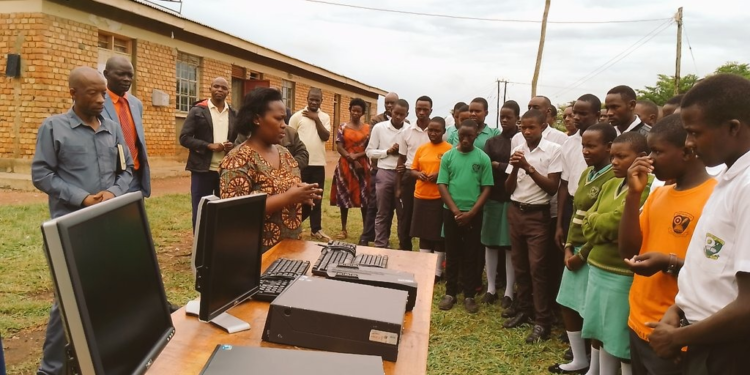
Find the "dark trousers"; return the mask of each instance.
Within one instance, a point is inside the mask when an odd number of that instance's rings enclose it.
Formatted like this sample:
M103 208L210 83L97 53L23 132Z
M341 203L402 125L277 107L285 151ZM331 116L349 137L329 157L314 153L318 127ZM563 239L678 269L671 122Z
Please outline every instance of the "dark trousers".
M377 192L377 201L378 207L375 222L375 241L374 246L384 248L388 247L394 213L397 203L395 197L396 180L399 176L395 170L379 169L376 186Z
M468 226L459 227L451 210L444 209L443 213L446 254L446 294L455 297L458 293L459 273L465 298L473 298L476 294L476 288L481 285L481 272L476 268L477 253L483 250L481 242L481 232L483 217L482 211L476 214Z
M686 355L682 362L682 370L684 375L742 375L747 374L750 367L750 338L743 341L731 342L713 345L697 345L689 346Z
M4 353L2 343L2 338L0 335L0 375L6 375L5 368L7 367L5 366Z
M378 207L377 202L376 182L377 180L377 170L371 170L370 188L371 186L370 193L366 214L363 218L363 232L359 241L361 245L366 245L370 242L375 242L375 221Z
M508 219L510 224L511 244L511 254L516 280L518 306L521 311L528 314L534 313L536 324L546 327L550 327L552 315L550 307L550 299L548 295L548 278L547 271L550 236L549 230L550 216L549 208L539 210L522 212L520 208L512 202L508 210Z
M630 348L632 371L633 375L679 375L682 373L681 366L676 364L672 361L663 359L657 356L648 342L643 340L630 328Z
M547 288L547 295L550 301L550 305L553 309L557 307L556 299L559 289L564 268L565 268L564 259L564 252L555 243L554 239L557 223L557 218L551 218L548 227L548 232L550 235L547 246L548 255L547 258L548 265L547 272L548 277Z
M61 375L65 373L65 352L66 340L63 325L59 308L57 301L53 301L45 336L45 341L43 345L43 357L36 375Z
M192 218L193 230L195 230L197 212L201 197L213 195L220 196L219 179L219 174L215 171L210 171L208 172L191 172L191 189L192 211Z
M412 238L410 235L410 231L413 213L414 195L416 180L407 169L401 180L401 191L400 202L397 203L396 207L396 211L398 219L397 230L400 250L413 251Z
M309 184L317 183L320 189L324 189L325 183L325 166L308 166L302 170L301 175L302 181ZM320 201L316 201L314 206L311 207L307 205L303 205L303 217L310 217L311 232L316 233L322 229L322 200Z

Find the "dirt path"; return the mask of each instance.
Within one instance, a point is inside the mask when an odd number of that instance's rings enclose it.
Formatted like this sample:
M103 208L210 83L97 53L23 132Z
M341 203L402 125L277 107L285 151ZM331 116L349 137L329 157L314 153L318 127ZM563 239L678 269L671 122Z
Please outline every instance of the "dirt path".
M172 178L165 178L152 180L152 197L170 194L186 194L190 192L190 177L174 177ZM34 203L47 202L47 195L39 191L30 192L0 189L0 205L12 205Z

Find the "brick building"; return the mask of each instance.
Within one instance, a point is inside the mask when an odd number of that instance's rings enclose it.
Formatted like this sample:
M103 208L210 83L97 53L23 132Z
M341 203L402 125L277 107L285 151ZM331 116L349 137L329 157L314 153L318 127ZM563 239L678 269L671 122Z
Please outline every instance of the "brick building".
M27 172L34 152L37 129L46 116L67 111L71 105L67 81L69 71L76 66L87 65L103 70L105 61L113 55L121 55L131 59L136 71L131 92L143 101L145 134L150 157L181 158L187 152L178 144L177 139L189 107L195 100L209 97L209 86L212 79L220 75L231 81L232 88L228 101L232 103L256 86L269 86L280 90L288 107L294 111L304 108L310 86L323 89L322 110L330 114L334 127L348 118L348 106L351 98L360 97L368 103L367 118L375 115L378 96L386 93L382 90L337 74L187 19L176 13L140 0L0 0L0 70L5 70L9 54L20 54L21 66L19 77L0 76L0 172Z

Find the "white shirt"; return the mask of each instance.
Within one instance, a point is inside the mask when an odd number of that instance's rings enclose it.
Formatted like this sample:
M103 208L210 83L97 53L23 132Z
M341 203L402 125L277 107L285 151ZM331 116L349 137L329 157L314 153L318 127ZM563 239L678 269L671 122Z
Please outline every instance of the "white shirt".
M423 130L416 124L404 124L404 126L399 137L399 154L406 156L405 168L410 169L417 149L422 145L429 142L429 139L426 128Z
M581 132L580 130L568 138L562 146L561 153L563 170L562 171L561 180L564 180L568 182L568 193L570 196L574 196L577 190L581 175L585 170L588 167L582 153L582 139Z
M678 283L679 290L675 302L683 310L688 321L692 323L699 322L716 313L738 297L738 289L736 276L738 272L750 273L750 231L746 228L750 220L750 156L749 151L736 161L733 166L717 177L718 183L705 205L701 216L697 224L688 248L684 266L679 274Z
M562 173L561 150L560 146L543 138L535 149L531 152L526 142L514 149L511 153L522 150L528 163L535 168L537 172L544 176L553 173ZM548 194L540 187L534 181L524 170L519 169L517 177L517 186L511 196L511 200L517 202L527 204L546 204L550 202L552 195ZM506 173L510 174L514 168L511 164L507 166Z
M552 142L561 146L567 141L568 137L566 134L560 131L549 125L548 125L542 133L542 138ZM527 143L521 131L520 131L516 134L515 134L511 140L511 149L515 149L521 145Z
M707 173L713 177L717 177L720 174L727 169L726 164L722 164L714 167L706 167Z
M628 127L625 131L625 133L629 132L635 128L635 127L641 123L641 121L638 115L637 116L636 114L635 119ZM617 126L614 126L618 136L622 134Z
M220 111L210 98L207 102L211 117L213 129L213 143L222 143L228 141L229 127L229 105L225 102L223 111ZM212 153L211 163L209 169L212 171L218 171L220 163L225 155L225 151L216 151Z
M326 166L326 157L325 142L320 137L317 131L317 127L314 120L307 118L302 115L303 110L297 112L290 118L289 125L297 131L300 138L305 145L309 155L308 166ZM324 128L330 132L331 130L330 116L319 109L317 112L319 118ZM304 110L308 110L306 106Z
M372 128L368 145L366 149L366 154L369 159L378 159L378 169L395 170L398 162L398 156L394 155L388 155L387 150L391 148L394 144L399 142L399 134L408 124L404 123L400 129L396 129L389 120L377 124Z

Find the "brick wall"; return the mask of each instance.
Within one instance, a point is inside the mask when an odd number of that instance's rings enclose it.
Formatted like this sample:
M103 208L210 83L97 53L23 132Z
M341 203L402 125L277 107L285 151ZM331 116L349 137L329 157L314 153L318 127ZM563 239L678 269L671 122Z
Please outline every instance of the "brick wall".
M136 96L144 103L144 116L143 120L146 143L149 156L174 156L176 151L175 116L176 92L176 59L177 53L176 49L166 46L138 39L136 46L135 67L136 71L135 78ZM156 107L152 105L152 94L154 90L160 90L168 94L171 102L165 107Z
M49 15L37 13L17 13L13 14L0 14L0 51L4 52L0 58L0 66L4 67L7 59L5 53L20 53L22 60L21 78L0 77L0 157L30 159L34 153L37 129L43 120L50 115L66 112L72 104L69 93L68 82L69 71L76 67L84 65L96 67L98 54L97 45L97 29L92 26Z
M232 67L231 63L227 63L209 58L203 57L200 76L199 98L210 98L210 87L213 80L218 77L223 77L231 83ZM230 87L230 92L227 100L231 101L231 84Z

